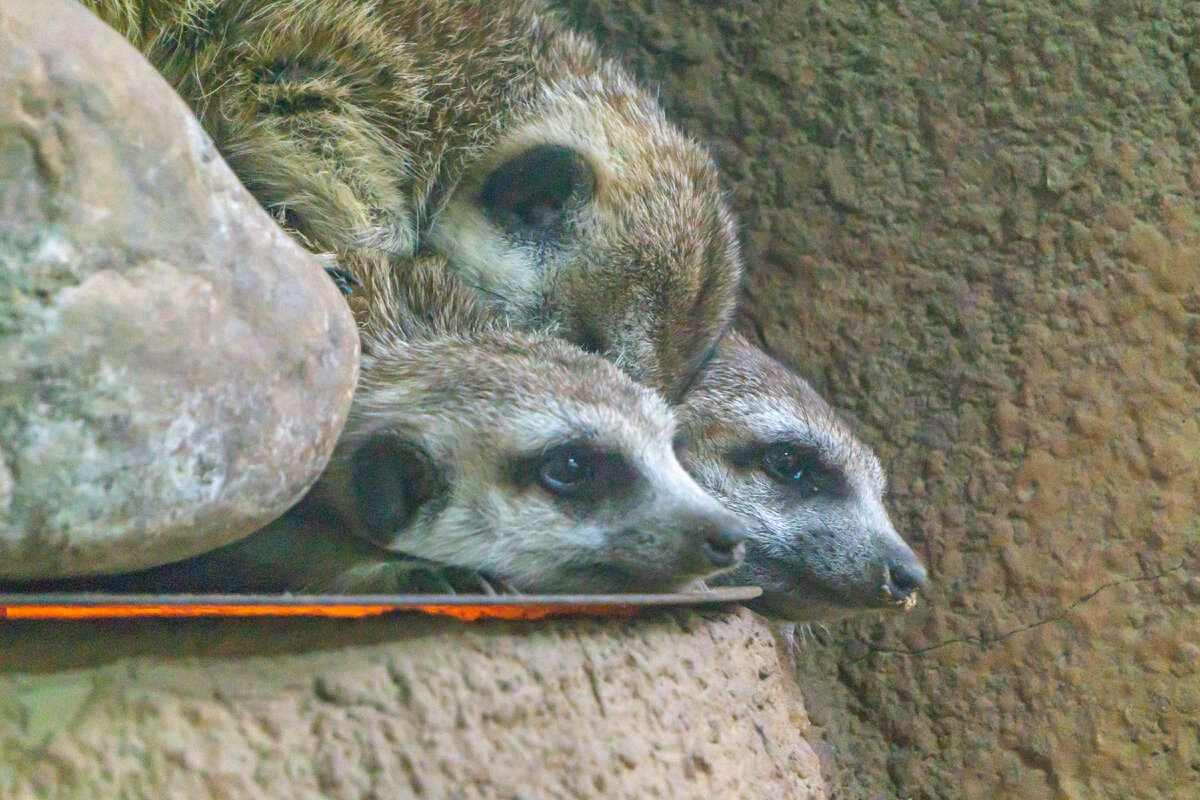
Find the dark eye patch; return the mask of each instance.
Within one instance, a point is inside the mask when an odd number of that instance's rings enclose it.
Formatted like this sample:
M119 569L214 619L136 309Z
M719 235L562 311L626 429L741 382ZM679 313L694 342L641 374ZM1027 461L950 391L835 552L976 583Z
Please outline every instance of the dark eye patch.
M630 492L637 481L636 470L622 454L608 451L585 440L572 440L546 449L537 453L520 456L513 460L509 467L510 481L519 488L536 488L572 506L592 507L609 500L618 502Z
M821 495L839 497L849 493L849 482L842 468L830 462L819 449L809 444L792 440L762 442L736 449L727 454L727 459L735 466L744 470L760 471L782 488L801 500Z
M479 193L479 203L493 222L518 235L539 238L559 233L570 209L588 201L595 192L595 176L588 161L581 153L562 145L537 145L527 149L506 161L488 175Z
M759 459L763 472L775 482L802 497L813 497L819 495L840 495L846 492L847 483L843 470L825 462L817 449L795 442L777 442L766 447Z
M412 525L420 509L436 499L445 498L448 492L448 484L443 473L424 449L413 443L393 435L381 434L366 439L351 455L351 480L350 493L361 528L367 539L383 547L391 545L399 534Z

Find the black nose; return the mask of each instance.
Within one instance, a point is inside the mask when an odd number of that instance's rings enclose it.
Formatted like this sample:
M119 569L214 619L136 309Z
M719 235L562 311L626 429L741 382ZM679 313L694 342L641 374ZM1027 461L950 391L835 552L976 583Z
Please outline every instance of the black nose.
M740 562L744 556L745 548L744 544L747 534L745 528L731 515L727 518L723 518L710 522L702 528L702 548L705 555L712 564L720 569L730 567Z
M904 603L926 584L927 580L926 571L915 555L911 551L907 551L890 554L886 560L888 576L886 590L891 598L898 602Z

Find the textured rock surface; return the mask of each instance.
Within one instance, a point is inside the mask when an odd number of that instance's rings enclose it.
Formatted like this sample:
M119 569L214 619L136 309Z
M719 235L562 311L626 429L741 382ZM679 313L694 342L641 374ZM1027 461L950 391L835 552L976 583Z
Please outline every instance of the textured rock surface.
M348 310L317 262L286 238L230 174L189 112L143 60L115 34L73 3L62 0L0 0L0 266L0 578L48 577L153 565L229 542L270 520L292 503L323 467L347 412L356 372L357 337Z
M827 644L809 646L799 679L824 746L831 796L853 800L908 798L1193 798L1200 783L1200 278L1200 4L1182 3L1081 3L1065 0L874 3L778 0L713 4L672 0L577 0L577 19L660 84L671 115L715 147L742 216L749 271L743 328L806 375L851 417L890 467L896 525L930 565L933 584L913 614L835 625Z
M0 625L0 795L11 800L121 800L125 798L289 798L611 798L683 800L823 797L816 756L803 739L808 723L798 694L780 664L771 634L747 611L720 617L684 613L632 620L475 625L400 617L355 622L265 621L89 625L85 639L76 625Z

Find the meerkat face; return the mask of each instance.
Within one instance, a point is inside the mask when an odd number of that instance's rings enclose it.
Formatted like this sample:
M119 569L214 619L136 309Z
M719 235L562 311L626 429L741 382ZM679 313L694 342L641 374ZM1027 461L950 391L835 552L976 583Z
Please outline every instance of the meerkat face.
M881 502L886 478L874 454L851 433L828 406L804 381L733 334L722 344L710 368L679 410L685 437L681 457L688 471L746 523L749 532L746 561L741 567L718 580L763 586L759 607L772 615L797 620L813 619L852 609L890 605L911 606L926 578L919 559L895 531Z
M525 325L546 326L588 351L604 355L637 380L677 400L731 319L741 267L733 223L717 184L715 168L703 150L667 123L658 107L615 68L600 68L590 77L571 77L545 84L541 99L522 115L523 120L477 163L434 215L427 242L445 255L461 280Z
M365 358L356 409L321 488L352 532L385 550L479 571L522 592L664 591L740 562L744 534L741 523L695 483L678 462L672 448L675 422L666 404L601 359L547 337L498 332L394 346Z

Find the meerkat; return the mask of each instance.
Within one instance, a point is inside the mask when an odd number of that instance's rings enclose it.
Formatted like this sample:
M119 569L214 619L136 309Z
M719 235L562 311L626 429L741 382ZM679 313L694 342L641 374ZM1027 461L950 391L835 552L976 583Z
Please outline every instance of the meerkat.
M508 329L458 288L438 259L418 259L403 284L380 275L367 286L373 314L364 322L362 366L355 401L329 467L303 502L271 526L239 542L182 563L115 580L119 588L202 591L410 592L425 573L478 575L483 583L534 593L669 591L737 564L743 553L744 526L686 474L672 449L677 425L672 411L656 393L634 382L608 361L547 334Z
M681 425L680 458L698 483L740 516L748 531L746 559L741 566L714 579L717 584L762 586L764 594L753 605L768 615L798 622L831 617L856 609L893 605L910 609L927 577L921 562L895 530L884 507L885 476L877 458L804 380L733 333L724 338L707 370L677 409Z
M694 378L732 316L741 263L732 219L707 152L667 122L658 104L623 70L536 0L83 0L90 8L134 43L192 106L235 172L252 193L313 251L333 256L337 270L365 283L376 271L405 271L417 253L440 254L465 285L521 328L550 328L587 350L603 354L636 379L675 401ZM358 311L368 301L355 286L346 286Z
M666 123L660 110L619 67L599 57L590 42L565 30L540 3L517 0L358 0L86 0L88 4L137 44L195 108L233 167L254 194L315 251L334 253L344 270L368 285L378 273L401 271L416 251L442 253L455 275L519 326L553 326L584 348L603 353L632 375L676 401L696 378L729 320L741 264L732 225L707 155ZM733 414L737 404L717 405L707 422L751 426ZM851 589L848 559L825 559L848 571L829 585ZM775 508L783 498L780 488L762 494L761 509ZM370 294L355 288L354 307L369 317ZM783 381L778 401L804 399ZM684 409L703 407L706 393L698 391ZM784 541L788 525L761 529ZM843 591L835 605L855 604ZM792 578L780 574L778 595ZM898 560L890 573L907 574Z

